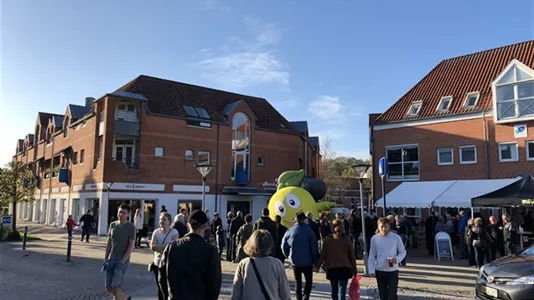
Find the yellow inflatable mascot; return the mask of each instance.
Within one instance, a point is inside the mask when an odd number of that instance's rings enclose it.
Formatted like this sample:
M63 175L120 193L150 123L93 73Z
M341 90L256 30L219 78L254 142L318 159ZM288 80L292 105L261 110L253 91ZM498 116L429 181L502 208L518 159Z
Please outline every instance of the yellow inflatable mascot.
M325 182L319 179L311 178L305 178L304 170L298 171L287 171L281 174L278 179L278 184L276 193L271 197L268 206L270 213L270 218L274 221L278 214L282 219L281 224L288 228L292 227L295 223L296 214L302 212L307 213L312 211L314 218L318 218L318 212L327 211L331 208L335 207L334 203L325 201L317 202L322 199L326 193L326 186Z

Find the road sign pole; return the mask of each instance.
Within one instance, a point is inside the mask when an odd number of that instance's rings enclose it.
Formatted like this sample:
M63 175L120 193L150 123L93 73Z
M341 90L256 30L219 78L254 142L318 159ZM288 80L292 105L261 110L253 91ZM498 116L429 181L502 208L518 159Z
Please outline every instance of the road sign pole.
M387 207L386 200L385 183L384 176L381 176L381 186L383 198L383 210L384 218L386 215L386 211Z

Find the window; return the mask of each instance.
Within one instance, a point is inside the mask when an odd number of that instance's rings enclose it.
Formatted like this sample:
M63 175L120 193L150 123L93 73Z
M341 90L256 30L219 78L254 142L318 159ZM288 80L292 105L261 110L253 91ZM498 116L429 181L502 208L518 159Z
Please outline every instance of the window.
M198 107L194 107L187 105L183 105L184 110L187 116L192 117L207 119L212 119L205 108Z
M500 143L499 146L499 158L500 162L513 162L518 161L518 148L517 143Z
M117 120L121 120L129 122L137 122L139 121L138 114L135 103L122 102L117 105L117 107L115 113L115 119Z
M114 150L113 157L115 161L121 161L125 164L130 168L134 168L135 164L135 140L115 140L114 145Z
M203 151L199 151L198 154L198 164L201 165L209 165L210 163L210 152Z
M74 152L72 157L72 161L73 165L77 165L78 161L78 152Z
M155 154L153 154L157 157L164 157L165 153L164 147L155 147Z
M468 93L464 102L463 108L473 108L477 105L480 94L479 92L471 92L473 93Z
M493 94L496 111L496 116L497 120L508 119L512 119L524 117L534 117L534 71L529 68L518 61L514 60L505 73L499 76L493 86Z
M261 156L257 158L257 165L262 166L264 166L264 158L265 157Z
M476 164L477 162L477 155L476 146L472 145L468 145L470 146L461 146L459 147L460 159L460 163L463 164Z
M450 107L452 103L453 97L451 96L445 96L447 97L442 97L438 105L437 110L439 112L445 112L449 111Z
M403 146L391 146L386 148L388 164L389 173L388 174L388 180L419 180L419 145L405 145Z
M419 113L421 109L422 105L422 101L417 101L413 102L407 114L410 116L415 116L419 115Z
M80 154L80 158L79 160L80 164L83 164L84 162L84 158L85 150L83 150L85 149L81 150Z
M250 146L251 128L251 123L249 117L245 114L241 112L238 112L234 114L232 122L232 161L233 165L231 178L235 180L235 174L239 172L247 172L247 178L249 178L250 160L251 160L250 155L251 151Z
M453 165L454 163L453 152L453 148L449 147L447 148L439 148L437 151L437 157L438 165Z
M526 150L526 157L528 161L534 160L534 141L527 141L525 146Z
M103 136L100 136L99 139L99 150L97 159L100 160L101 160L103 156L104 146L104 141Z
M194 154L193 150L185 150L185 154L184 155L186 160L193 160L194 158Z

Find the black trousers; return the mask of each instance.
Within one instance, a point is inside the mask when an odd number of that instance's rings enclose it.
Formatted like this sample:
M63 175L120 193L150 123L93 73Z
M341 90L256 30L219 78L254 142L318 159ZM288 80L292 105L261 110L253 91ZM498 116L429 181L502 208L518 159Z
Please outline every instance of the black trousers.
M397 300L398 298L397 294L399 277L398 276L398 271L387 272L375 270L376 274L375 274L377 282L380 298L382 300Z
M158 296L158 300L165 300L165 297L161 289L158 278L159 274L159 268L155 267L157 268L154 268L153 272L155 276L157 291Z
M351 236L354 252L355 250L355 257L358 258L359 258L359 255L358 250L360 246L359 245L359 236L353 235Z
M82 227L82 233L81 240L82 242L85 236L87 242L89 242L91 227Z
M301 267L293 266L293 270L296 284L295 290L296 298L298 300L309 300L312 289L313 279L313 265L305 266ZM302 275L304 275L305 281L304 294L302 288Z
M143 230L141 229L137 229L136 239L135 244L136 247L140 247L141 246L141 242Z

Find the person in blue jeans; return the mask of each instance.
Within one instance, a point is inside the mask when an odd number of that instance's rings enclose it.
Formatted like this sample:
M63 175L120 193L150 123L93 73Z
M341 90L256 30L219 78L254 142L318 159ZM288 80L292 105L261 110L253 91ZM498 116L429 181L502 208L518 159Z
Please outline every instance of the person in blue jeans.
M105 255L103 269L105 272L105 283L107 292L115 299L126 299L130 300L132 298L125 294L121 288L126 272L129 266L130 257L135 245L136 228L128 219L131 210L130 206L126 204L122 204L119 208L118 215L118 221L115 221L110 224L108 234L108 238Z
M357 274L357 269L355 252L350 239L344 232L344 223L340 220L334 220L332 223L334 232L333 236L329 236L324 239L319 260L316 266L316 272L324 265L324 269L326 269L326 278L330 281L331 287L331 296L333 300L346 300L346 295L348 280Z
M292 265L296 283L296 287L295 292L297 300L308 300L310 297L313 281L313 268L319 257L318 246L317 240L314 232L307 224L307 216L302 212L297 214L297 224L291 228L287 230L282 240L282 251ZM304 275L305 281L304 294L302 290L302 275Z

